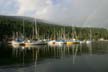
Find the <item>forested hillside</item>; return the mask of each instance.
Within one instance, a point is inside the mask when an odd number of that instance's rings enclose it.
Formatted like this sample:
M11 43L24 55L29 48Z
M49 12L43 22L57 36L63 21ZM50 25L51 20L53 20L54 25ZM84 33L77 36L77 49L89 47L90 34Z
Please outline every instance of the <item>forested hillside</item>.
M44 37L45 38L51 38L55 36L55 38L57 38L61 35L65 34L66 36L66 38L72 38L72 33L76 33L77 38L82 39L80 40L85 39L89 39L90 34L90 30L91 30L92 38L96 40L100 38L108 39L108 30L103 28L85 28L77 27L65 26L61 26L58 24L53 24L39 20L39 19L36 20L37 26L38 34L40 37L40 38ZM35 19L27 17L23 17L7 16L0 16L0 40L7 40L12 37L14 33L22 33L25 37L29 37L29 38L33 35L34 29L34 27Z

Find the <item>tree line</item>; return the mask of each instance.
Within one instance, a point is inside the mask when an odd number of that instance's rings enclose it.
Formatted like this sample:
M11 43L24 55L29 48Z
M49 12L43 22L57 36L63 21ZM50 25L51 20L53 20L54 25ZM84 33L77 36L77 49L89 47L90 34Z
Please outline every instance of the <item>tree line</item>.
M86 28L78 27L64 26L60 26L58 23L57 25L55 24L47 23L42 21L38 21L38 19L36 22L38 34L40 38L52 38L52 39L54 38L59 39L59 37L63 37L65 34L65 37L71 39L73 36L74 34L78 39L82 40L91 38L90 37L90 33L92 37L92 38L96 40L101 38L108 39L108 30L103 28L92 28L84 27ZM21 17L22 18L14 17L4 16L0 16L0 40L7 40L13 36L13 33L18 33L18 34L22 33L25 37L30 38L31 38L34 33L36 32L34 32L35 28L34 30L35 22L33 18L33 20L29 20L29 17L28 19Z

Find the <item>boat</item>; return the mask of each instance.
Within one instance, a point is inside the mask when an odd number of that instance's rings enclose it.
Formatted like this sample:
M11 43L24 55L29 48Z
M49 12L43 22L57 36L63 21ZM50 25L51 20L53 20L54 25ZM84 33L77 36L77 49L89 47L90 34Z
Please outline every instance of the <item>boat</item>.
M65 44L67 42L64 40L56 40L56 44Z
M44 41L42 40L36 40L38 41L33 41L28 44L35 45L43 45L48 44Z
M23 44L26 45L44 45L48 43L46 42L48 41L39 39L38 30L37 29L36 18L35 21L35 25L34 23L35 26L34 27L33 38L30 40L25 41Z
M63 40L52 40L48 42L48 46L55 47L62 47L64 45L65 41Z
M66 44L68 45L69 44L80 44L80 40L73 39L71 40L67 40Z
M15 45L21 45L25 43L24 36L24 18L23 21L23 34L21 33L20 32L15 32L17 33L13 32L13 35L12 40L9 41L8 44ZM20 37L19 34L19 33L20 33Z
M24 43L25 42L24 39L20 38L16 38L16 39L11 41L11 44L14 45L20 45Z
M49 42L48 40L48 45L62 45L66 43L66 41L64 40L50 40Z
M66 41L67 46L69 43L69 45L72 44L80 44L80 40L78 40L76 32L74 28L72 28L73 33L72 34L72 39Z
M86 40L82 40L81 42L80 40L80 44L82 44L86 43Z
M86 44L88 44L92 43L92 32L90 28L90 30L89 38L86 42Z
M19 45L19 42L18 42L14 40L12 40L11 43L13 45Z
M51 45L56 44L56 40L50 40L49 42L48 40L48 45Z
M93 42L91 40L87 40L86 43L87 44L89 44Z

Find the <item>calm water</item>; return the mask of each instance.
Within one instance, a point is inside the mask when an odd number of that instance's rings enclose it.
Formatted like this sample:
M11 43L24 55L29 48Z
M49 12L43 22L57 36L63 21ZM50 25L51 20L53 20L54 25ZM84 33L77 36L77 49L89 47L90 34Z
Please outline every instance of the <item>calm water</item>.
M4 44L0 44L0 72L108 72L108 42L95 42L91 44L81 44L66 46L67 45L59 46L46 46L48 45L39 46L23 47L14 47L8 46Z

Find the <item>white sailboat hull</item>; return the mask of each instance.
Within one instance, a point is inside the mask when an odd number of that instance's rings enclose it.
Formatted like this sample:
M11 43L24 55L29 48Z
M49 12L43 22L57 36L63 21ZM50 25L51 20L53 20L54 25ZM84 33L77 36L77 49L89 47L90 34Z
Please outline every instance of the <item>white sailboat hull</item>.
M92 43L92 42L93 41L89 40L85 42L87 43L85 44L89 44Z

